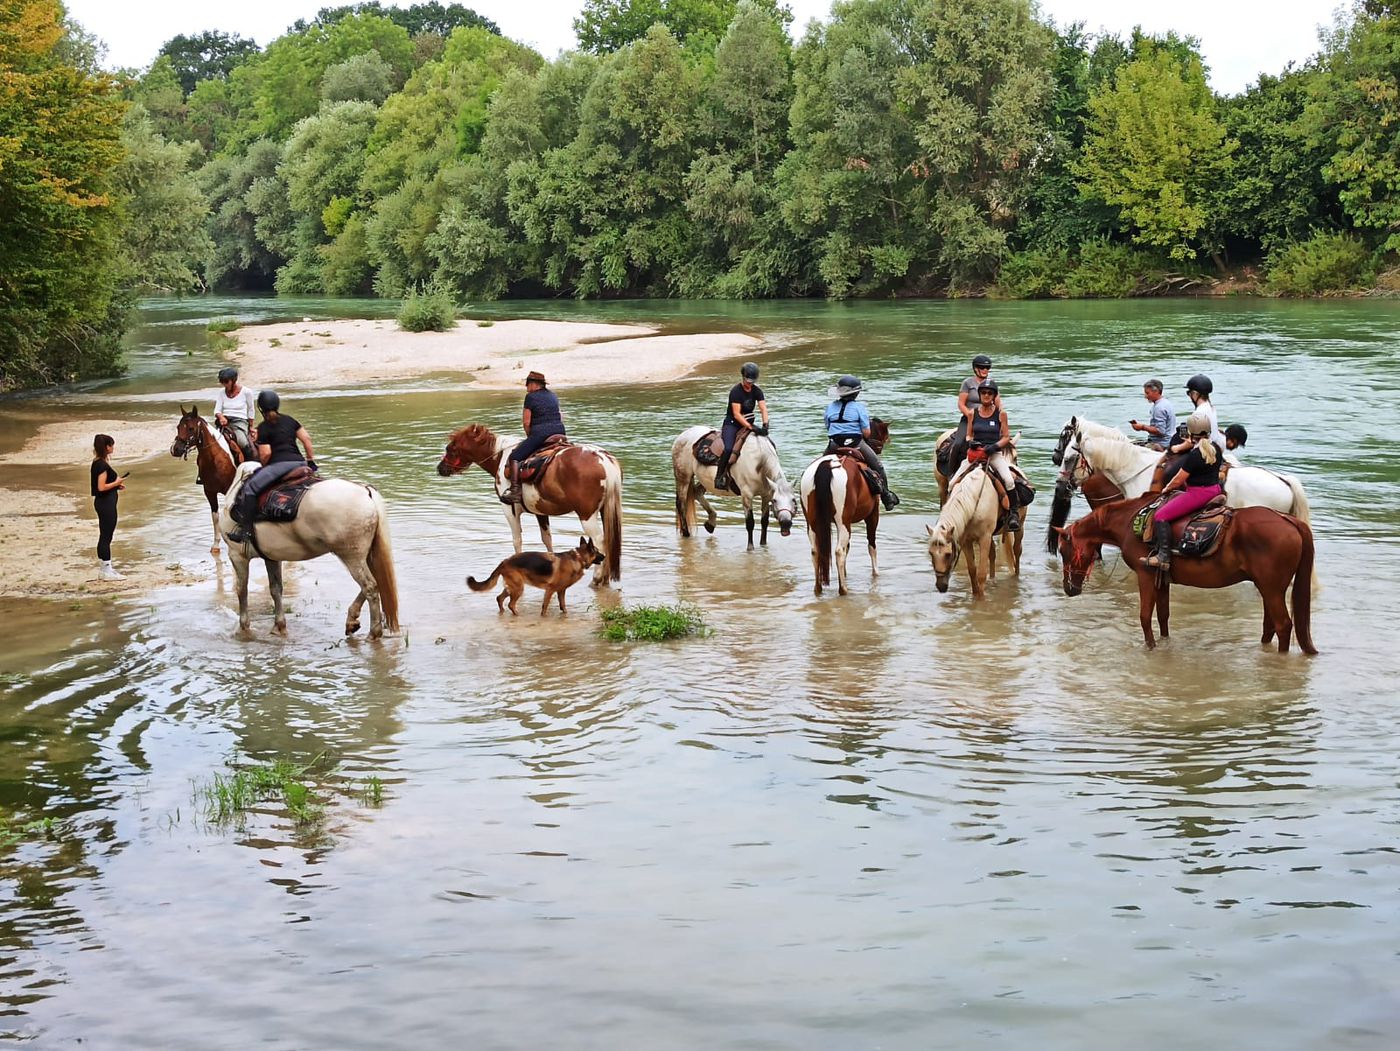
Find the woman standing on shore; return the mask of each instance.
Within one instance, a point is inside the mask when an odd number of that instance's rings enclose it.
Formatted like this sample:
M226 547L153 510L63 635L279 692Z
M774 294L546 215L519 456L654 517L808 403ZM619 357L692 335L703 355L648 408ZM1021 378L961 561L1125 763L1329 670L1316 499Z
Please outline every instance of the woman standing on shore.
M108 461L115 444L114 439L107 434L96 434L93 441L94 458L91 467L91 490L99 525L99 536L97 552L101 565L99 580L121 580L126 578L113 568L111 558L111 541L115 531L118 516L117 511L118 491L124 488L124 482Z

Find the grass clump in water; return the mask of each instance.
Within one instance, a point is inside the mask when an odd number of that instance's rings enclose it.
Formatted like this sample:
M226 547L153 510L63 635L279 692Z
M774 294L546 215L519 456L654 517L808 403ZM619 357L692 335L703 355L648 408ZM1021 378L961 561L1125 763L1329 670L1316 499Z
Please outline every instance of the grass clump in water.
M303 780L316 761L301 766L280 759L269 762L240 767L230 765L229 773L216 773L206 782L197 785L194 794L196 803L202 805L206 819L217 824L235 823L242 820L246 813L262 803L280 802L296 825L303 828L317 825L325 812Z
M377 775L369 775L360 782L360 798L363 805L369 807L378 807L382 804L384 793L384 783Z
M58 818L46 817L23 823L16 822L0 813L0 849L5 849L24 840L52 837L59 825Z
M400 329L412 332L435 331L445 331L455 326L456 304L453 297L447 291L431 288L420 291L411 291L402 304L397 320Z
M660 641L706 634L708 630L700 611L694 607L681 605L623 607L601 610L601 635L611 641L639 640L644 641Z
M226 318L224 319L214 319L209 321L207 325L208 332L213 333L227 333L235 330L241 326L241 322L232 318Z

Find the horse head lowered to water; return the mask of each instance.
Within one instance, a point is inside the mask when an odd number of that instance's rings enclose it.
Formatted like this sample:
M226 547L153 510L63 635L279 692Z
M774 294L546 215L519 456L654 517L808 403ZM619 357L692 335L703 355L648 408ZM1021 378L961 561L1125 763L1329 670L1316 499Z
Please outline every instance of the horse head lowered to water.
M765 435L749 435L729 469L730 478L738 490L744 507L749 550L754 548L754 502L758 500L761 510L760 545L766 545L770 514L776 517L781 535L789 536L796 508L796 498L792 485L785 475L773 440ZM694 448L713 428L697 425L681 433L672 444L673 471L675 482L677 527L683 537L691 536L696 524L695 504L698 500L708 514L703 526L709 534L714 532L717 514L708 497L709 493L728 494L730 490L717 490L714 485L717 465L700 462Z

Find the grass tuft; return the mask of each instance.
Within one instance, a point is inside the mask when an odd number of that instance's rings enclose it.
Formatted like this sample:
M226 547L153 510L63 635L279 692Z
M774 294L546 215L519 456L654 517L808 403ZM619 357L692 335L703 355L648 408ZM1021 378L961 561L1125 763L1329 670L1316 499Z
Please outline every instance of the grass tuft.
M242 323L235 319L231 318L209 320L207 326L207 330L211 333L225 333L233 331L240 327Z
M480 328L486 328L493 327L495 322L492 320L486 319L488 320L478 320L475 325Z
M701 611L693 607L683 605L622 607L602 610L600 614L602 620L601 635L611 641L659 641L708 634Z
M360 796L362 804L366 806L378 807L383 803L384 787L382 780L376 775L369 775L360 782Z
M216 825L240 822L247 812L262 803L279 802L284 806L295 824L303 828L316 825L324 815L323 807L317 802L303 779L315 764L316 759L302 767L281 759L270 762L239 767L230 764L229 773L215 773L208 781L195 785L194 802L202 805L205 818Z

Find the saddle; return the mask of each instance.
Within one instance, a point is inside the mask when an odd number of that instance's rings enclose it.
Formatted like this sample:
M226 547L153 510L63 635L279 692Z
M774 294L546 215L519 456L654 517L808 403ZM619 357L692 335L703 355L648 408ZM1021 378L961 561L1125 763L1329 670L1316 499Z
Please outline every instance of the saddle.
M1234 509L1227 506L1226 496L1222 493L1192 515L1173 523L1173 553L1185 557L1206 558L1215 552L1223 538L1225 529L1233 519ZM1162 494L1135 514L1133 525L1138 536L1146 542L1152 539L1155 513L1172 494Z
M241 448L238 443L237 438L231 426L223 426L218 428L219 432L223 437L235 467L246 461Z
M295 520L302 500L313 485L325 480L311 468L303 465L291 471L275 485L258 496L258 520L274 522L289 522Z
M518 464L517 469L517 479L520 483L533 482L537 484L549 465L559 453L575 445L564 435L552 435L544 439L537 451Z
M698 463L709 466L715 466L723 453L723 440L720 430L710 430L695 442L692 451ZM737 462L738 455L751 432L747 427L739 430L732 449L733 455L731 462Z

